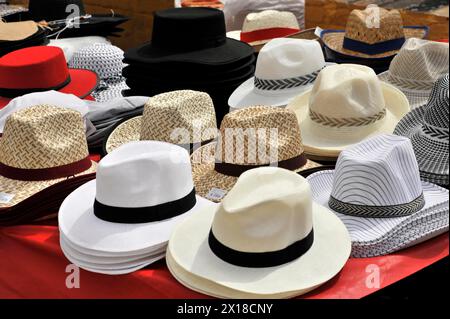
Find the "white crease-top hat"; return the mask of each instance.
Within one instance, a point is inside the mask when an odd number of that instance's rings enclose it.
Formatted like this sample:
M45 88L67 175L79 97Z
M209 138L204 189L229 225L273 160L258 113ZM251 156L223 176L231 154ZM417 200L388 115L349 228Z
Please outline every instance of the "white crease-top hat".
M380 79L395 86L403 92L407 96L412 110L427 103L429 97L435 82L440 78L449 72L449 44L415 38L409 38L405 43L399 52L391 62L389 70L378 75Z
M336 159L342 150L367 138L382 133L393 133L396 125L410 109L408 100L402 92L393 86L379 80L373 70L366 66L351 64L329 65L321 71L312 88L295 98L287 107L296 113L303 135L303 140L305 151L312 159L319 158L325 158Z
M189 155L186 150L178 146L162 142L148 141L130 142L120 147L108 155L100 162L96 180L83 185L66 198L59 211L59 228L64 240L86 254L102 256L133 256L151 253L167 243L175 225L211 202L196 196L192 176Z
M250 13L246 16L241 30L227 32L227 37L246 42L254 46L266 43L272 39L285 37L300 32L300 27L298 21L294 13L288 11L266 10L265 11Z
M322 50L319 43L313 40L282 38L270 40L261 50L259 54L256 67L255 76L249 79L236 89L230 97L228 103L230 107L230 112L239 109L251 106L262 105L280 107L285 107L296 96L311 87L315 80L318 74L326 65Z
M313 203L309 183L302 177L294 172L274 167L265 167L248 171L242 174L234 188L230 191L220 205L203 209L177 226L170 239L167 254L169 270L184 285L194 290L218 297L229 298L287 298L301 295L314 289L331 279L343 268L350 254L351 246L349 235L341 221L330 210Z
M311 186L314 199L317 203L333 210L348 228L354 248L352 257L370 257L392 253L407 246L412 242L418 243L423 238L427 239L442 233L448 229L449 194L447 190L433 184L421 181L417 162L411 142L408 138L387 134L382 134L364 141L342 152L339 158L334 171L324 171L313 174L308 177ZM427 217L441 221L446 218L446 223L425 233L404 236L413 230L422 229ZM402 238L401 243L396 239Z

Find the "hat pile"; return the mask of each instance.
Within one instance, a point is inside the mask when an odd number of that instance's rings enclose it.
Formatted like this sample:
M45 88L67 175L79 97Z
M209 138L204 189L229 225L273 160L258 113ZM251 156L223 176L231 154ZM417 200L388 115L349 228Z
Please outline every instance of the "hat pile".
M364 10L353 10L350 14L348 18L345 30L322 30L320 36L325 46L326 55L328 60L340 63L352 63L366 65L372 67L376 73L385 72L389 67L390 63L394 57L408 38L425 38L428 34L428 27L422 26L403 26L403 21L399 10L388 10L379 7L369 6Z
M313 203L309 184L304 178L293 172L275 167L265 167L248 171L243 174L219 206L210 206L191 216L176 227L170 239L166 257L168 268L176 279L189 288L202 293L221 298L289 298L304 294L320 286L336 276L346 263L350 254L351 246L349 235L343 223L328 209Z
M87 183L76 190L66 198L59 211L60 244L65 256L74 264L88 271L113 275L132 272L163 258L172 229L187 217L195 214L199 209L212 204L206 200L196 196L192 178L190 161L188 152L179 146L161 142L149 141L127 143L103 158L98 167L96 180Z
M314 199L317 203L333 210L344 223L349 230L353 245L352 256L364 258L389 254L427 240L448 231L449 223L449 191L438 186L420 180L419 168L411 142L408 138L392 135L379 135L347 149L341 153L334 171L325 171L316 173L308 177L311 187Z
M126 52L124 62L130 65L123 69L123 74L127 79L126 83L131 89L126 93L128 96L137 95L151 96L168 91L188 89L209 93L214 102L218 123L228 111L227 100L231 93L243 82L254 75L254 51L248 44L235 40L226 37L224 16L222 11L209 8L177 8L155 12L152 38L151 42Z
M34 46L45 45L49 42L47 38L48 31L33 21L13 22L7 23L0 20L0 57L13 51L28 47Z
M449 76L448 74L437 81L432 91L428 104L417 108L406 115L398 124L394 132L396 134L410 138L419 164L420 173L423 180L437 184L447 188L449 184Z
M69 67L75 69L85 69L94 71L99 76L100 82L96 89L92 94L95 100L99 102L106 102L118 97L122 97L122 91L130 88L125 84L125 79L122 75L122 70L125 64L122 62L124 53L120 48L109 44L96 43L85 47L84 47L75 52L69 63Z
M38 105L15 112L8 117L0 143L0 225L9 225L29 222L55 214L65 197L82 184L95 178L96 164L90 160L85 136L85 130L81 114L75 111L46 105Z
M419 39L415 38L411 38L407 40L402 48L392 61L388 71L384 72L379 75L380 79L393 85L400 89L407 96L412 110L427 103L429 96L434 85L437 80L449 72L449 47L448 43L444 43Z

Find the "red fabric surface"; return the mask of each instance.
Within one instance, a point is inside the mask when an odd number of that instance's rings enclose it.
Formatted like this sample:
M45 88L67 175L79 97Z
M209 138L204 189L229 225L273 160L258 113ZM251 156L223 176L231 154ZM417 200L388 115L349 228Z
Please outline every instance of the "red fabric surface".
M46 226L32 225L0 228L0 298L180 298L180 299L205 297L186 288L172 278L165 265L164 260L152 265L145 269L128 275L116 276L109 276L80 271L80 288L66 289L66 280L70 273L66 273L66 267L70 264L63 255L59 247L59 235L57 226ZM340 274L335 278L317 290L304 297L309 298L361 298L398 281L434 263L447 256L449 251L449 242L448 233L420 245L389 256L366 259L351 259ZM380 282L380 288L367 288L366 284L367 276L366 270L369 265L379 266Z
M240 37L242 41L249 43L266 40L284 37L297 33L301 30L298 29L290 28L268 28L270 29L265 29L252 31L248 32L242 32Z

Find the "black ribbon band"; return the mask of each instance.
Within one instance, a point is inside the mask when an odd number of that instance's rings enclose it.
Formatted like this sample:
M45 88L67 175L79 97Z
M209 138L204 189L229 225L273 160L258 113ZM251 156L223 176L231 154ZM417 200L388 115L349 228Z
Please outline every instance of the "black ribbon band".
M339 213L351 216L371 218L384 218L401 217L408 216L421 210L425 205L425 201L424 196L422 193L420 196L411 202L406 204L385 206L374 206L360 205L345 203L331 196L328 203L330 208L335 211Z
M43 92L53 90L57 91L68 85L71 81L71 79L70 74L65 80L64 82L55 86L46 88L36 88L22 89L18 89L0 88L0 95L1 97L10 98L15 98L24 95L32 93Z
M211 229L208 241L210 248L215 255L226 262L241 267L258 268L273 267L288 263L304 255L311 247L314 241L314 232L313 230L303 239L292 244L284 249L276 251L259 253L253 253L237 251L224 245L216 238Z
M307 164L307 160L306 155L302 154L298 156L284 161L281 161L277 163L257 165L245 165L225 163L215 163L215 171L222 174L229 176L239 177L241 175L245 172L252 169L263 167L274 166L286 169L293 171L302 167Z
M155 222L165 220L184 214L193 208L196 204L195 187L189 194L182 198L174 201L154 206L134 208L126 208L110 206L103 204L96 200L95 199L93 210L95 216L102 220L115 223L132 224Z

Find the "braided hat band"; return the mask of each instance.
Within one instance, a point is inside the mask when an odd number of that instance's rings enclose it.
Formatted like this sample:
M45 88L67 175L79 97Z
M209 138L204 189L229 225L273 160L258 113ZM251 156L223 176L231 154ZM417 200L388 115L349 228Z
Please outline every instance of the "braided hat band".
M310 118L315 122L322 125L336 128L349 127L357 127L366 126L377 122L385 118L387 110L385 109L380 112L372 116L366 117L339 118L334 118L326 116L310 110Z
M267 91L274 91L295 88L308 85L314 83L318 75L323 68L309 74L297 77L291 78L281 79L275 80L263 79L256 77L254 84L256 89Z

